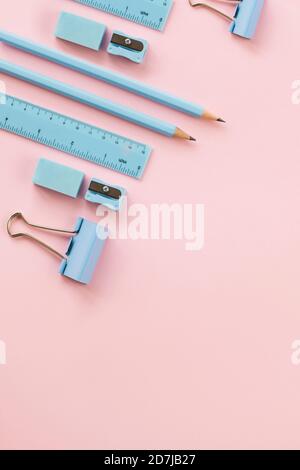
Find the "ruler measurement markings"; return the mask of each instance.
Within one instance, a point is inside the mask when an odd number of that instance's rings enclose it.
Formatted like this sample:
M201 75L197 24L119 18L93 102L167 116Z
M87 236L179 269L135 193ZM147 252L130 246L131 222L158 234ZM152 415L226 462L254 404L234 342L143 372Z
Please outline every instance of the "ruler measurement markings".
M18 135L87 160L128 175L140 178L142 175L152 150L147 146L118 135L60 114L32 104L11 96L7 96L5 105L0 105L0 128ZM122 160L122 166L118 165Z
M126 2L123 0L74 0L78 3L98 9L103 11L143 25L150 28L162 31L164 28L173 4L173 0L126 0ZM126 6L124 9L124 2Z

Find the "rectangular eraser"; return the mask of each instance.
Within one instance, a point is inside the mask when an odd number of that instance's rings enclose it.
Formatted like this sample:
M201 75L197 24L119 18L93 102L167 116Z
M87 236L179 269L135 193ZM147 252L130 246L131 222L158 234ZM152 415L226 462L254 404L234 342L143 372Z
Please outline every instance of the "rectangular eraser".
M33 179L33 183L39 186L55 191L73 198L77 197L84 179L84 173L64 165L45 159L40 159L37 166Z
M59 18L55 34L56 37L79 45L85 47L98 51L100 48L106 29L105 25L80 16L74 15L66 12L62 12Z

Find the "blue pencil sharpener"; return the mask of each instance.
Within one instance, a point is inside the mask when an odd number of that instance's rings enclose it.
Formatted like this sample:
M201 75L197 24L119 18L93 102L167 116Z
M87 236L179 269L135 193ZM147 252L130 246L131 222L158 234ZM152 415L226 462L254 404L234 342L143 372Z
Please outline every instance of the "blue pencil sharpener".
M85 196L85 199L91 203L100 204L114 211L119 211L125 196L126 196L127 192L124 188L116 185L112 186L106 183L105 181L97 179L93 179L90 184Z
M107 52L113 55L120 56L125 58L133 62L138 63L142 63L144 59L148 49L148 41L138 38L134 38L127 36L123 33L119 31L114 31L110 42L107 49Z

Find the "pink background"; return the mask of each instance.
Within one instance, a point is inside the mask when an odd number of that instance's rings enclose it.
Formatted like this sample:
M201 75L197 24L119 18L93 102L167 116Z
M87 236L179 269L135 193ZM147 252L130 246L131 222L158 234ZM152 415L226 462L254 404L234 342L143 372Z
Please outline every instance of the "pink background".
M291 104L291 82L299 78L300 12L298 0L267 0L255 41L243 41L228 33L226 23L205 11L193 11L184 0L177 0L164 34L153 31L67 0L10 0L1 4L1 27L124 73L203 104L222 115L229 122L223 126L198 121L128 94L109 86L1 45L1 57L118 101L174 122L199 139L195 145L165 138L18 81L0 75L6 81L8 93L151 144L155 151L142 181L137 181L5 133L0 133L2 166L0 192L1 216L1 284L0 337L7 345L7 366L0 366L0 448L46 449L217 448L300 448L300 369L291 364L291 342L300 337L300 305L299 128L300 108ZM84 288L58 276L58 261L25 241L13 242L6 234L4 225L9 215L21 209L32 221L71 228L77 216L82 215L96 221L95 207L82 200L74 201L32 186L31 180L37 160L41 156L81 169L89 177L96 176L127 187L131 203L203 203L205 207L205 246L201 252L187 253L182 241L109 241L93 283ZM94 53L56 41L53 34L58 14L63 9L105 22L111 29L118 29L149 39L151 47L145 65L138 66L108 55L105 51ZM65 247L65 240L54 241L58 247Z

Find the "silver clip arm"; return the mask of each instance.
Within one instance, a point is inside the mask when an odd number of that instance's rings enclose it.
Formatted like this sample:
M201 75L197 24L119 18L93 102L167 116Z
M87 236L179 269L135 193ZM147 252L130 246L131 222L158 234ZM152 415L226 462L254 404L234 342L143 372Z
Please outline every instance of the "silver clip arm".
M14 221L18 220L22 220L26 225L36 229L59 233L62 234L74 235L78 232L74 231L70 231L41 226L29 223L24 217L21 213L14 213L9 219L7 223L7 231L8 235L12 238L18 238L23 237L28 239L38 244L56 256L57 256L63 260L66 260L67 258L47 244L29 234L20 232L18 233L12 233L11 227Z
M195 2L195 0L189 0L189 5L190 3L191 7L203 7L220 15L230 21L234 21L234 18L228 15L222 11L211 5L205 2ZM220 1L223 3L236 4L240 3L241 0L217 0Z

